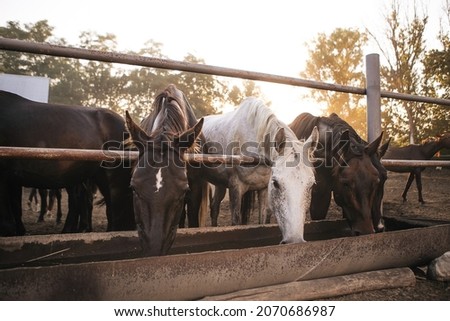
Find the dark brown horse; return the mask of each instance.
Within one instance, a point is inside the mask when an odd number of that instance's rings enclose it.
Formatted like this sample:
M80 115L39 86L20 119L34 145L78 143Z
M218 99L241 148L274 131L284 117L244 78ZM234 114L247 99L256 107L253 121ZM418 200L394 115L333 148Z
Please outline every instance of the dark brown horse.
M404 147L393 147L389 148L385 156L386 159L413 160L429 160L439 151L444 148L450 148L450 133L447 133L437 136L435 140L431 140L423 144L417 145L412 144ZM415 178L418 192L418 201L423 204L424 203L422 192L422 187L421 172L426 169L422 167L392 166L387 167L387 169L394 172L410 173L404 190L402 194L403 201L407 201L407 193Z
M129 114L126 114L127 125L130 133L132 141L139 151L139 159L134 169L131 181L131 185L134 193L134 207L138 233L145 255L166 255L174 240L187 193L196 189L197 185L189 179L190 171L184 159L184 154L190 149L195 148L196 141L200 134L203 123L203 118L198 122L190 105L182 92L173 85L169 85L166 89L157 96L154 102L152 111L140 126L133 122Z
M333 113L328 117L316 117L308 113L302 113L289 125L299 139L307 139L314 127L319 128L319 146L316 151L316 185L313 186L310 213L312 220L324 219L327 215L332 193L337 204L342 208L344 216L348 221L354 235L373 233L384 229L382 218L382 202L384 183L387 178L386 171L379 160L387 148L388 143L378 150L381 141L382 135L373 142L369 144L363 140L350 125Z
M81 183L90 178L95 182L105 199L106 209L108 220L108 230L126 230L135 228L131 190L129 186L131 171L129 166L119 166L110 162L42 160L16 159L6 159L0 158L0 235L6 236L13 235L22 235L26 232L21 219L22 211L22 186L53 189L70 187ZM123 118L110 110L99 108L40 103L31 101L9 92L0 91L0 146L34 147L47 148L103 149L111 148L120 149L124 136L127 132Z

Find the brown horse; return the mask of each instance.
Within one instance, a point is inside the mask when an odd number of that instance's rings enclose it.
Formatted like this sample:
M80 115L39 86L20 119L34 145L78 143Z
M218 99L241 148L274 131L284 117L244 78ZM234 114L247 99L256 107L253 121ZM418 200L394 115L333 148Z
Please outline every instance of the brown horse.
M379 149L382 135L373 142L369 144L363 140L359 136L351 126L335 114L332 114L328 117L316 117L308 113L302 113L289 125L299 139L306 139L314 127L319 128L319 145L314 156L318 159L315 164L316 172L316 184L313 186L310 213L312 219L324 219L327 215L332 193L337 204L342 208L344 216L348 221L354 235L373 233L384 230L382 219L382 202L384 183L387 178L386 171L379 160L386 150L388 142Z
M99 188L105 199L106 209L108 220L108 230L127 230L135 228L131 190L129 186L131 174L131 169L124 166L117 166L111 162L44 160L14 159L0 159L0 235L4 236L17 235L22 235L26 232L22 220L22 186L51 189L71 187L84 182L88 179L92 179ZM7 146L51 148L86 149L106 149L110 148L121 149L121 143L127 133L124 120L121 116L107 109L81 106L69 106L57 104L38 103L8 92L0 91L0 146Z
M394 147L389 148L385 156L386 159L413 160L430 160L436 153L445 148L450 148L450 133L446 133L437 136L435 140L430 140L422 144L417 145L413 144L403 147L398 148ZM423 199L421 173L426 168L422 167L394 166L390 166L386 168L390 171L404 173L410 173L404 190L402 194L403 201L407 201L407 193L415 178L416 180L416 185L418 192L418 201L423 204L425 203Z
M169 86L157 96L154 102L152 111L140 126L133 122L129 114L126 114L126 120L133 144L139 149L139 159L134 169L131 181L134 197L134 208L138 232L144 254L152 256L167 254L174 240L187 193L195 190L199 185L189 179L190 169L184 159L184 154L195 146L203 124L203 118L198 122L190 105L182 92L173 85Z

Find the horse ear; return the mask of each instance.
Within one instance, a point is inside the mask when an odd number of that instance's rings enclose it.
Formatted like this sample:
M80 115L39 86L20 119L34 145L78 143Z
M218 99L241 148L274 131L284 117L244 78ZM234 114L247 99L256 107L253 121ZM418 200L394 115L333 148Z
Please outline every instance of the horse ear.
M389 146L391 139L390 137L387 142L381 146L380 146L378 150L379 158L381 159L385 154Z
M202 117L193 127L187 130L178 136L175 137L173 141L176 148L179 148L185 151L193 146L201 132L204 120Z
M315 161L314 153L316 150L318 145L319 137L319 132L317 126L315 126L312 131L311 134L305 142L306 147L307 147L306 151L308 159L312 162Z
M350 134L348 130L346 130L341 133L341 136L338 143L337 143L335 147L334 145L332 151L332 155L334 155L342 152L343 156L350 147Z
M285 133L284 128L280 128L276 134L275 137L275 150L276 150L278 154L282 154L282 151L283 153L286 142L286 137Z
M134 122L128 112L127 110L126 113L126 124L131 137L132 142L134 143L139 150L140 151L142 151L143 147L150 139L150 138L141 127Z
M376 153L381 142L383 134L383 131L380 135L380 136L367 146L366 145L365 150L368 155L372 155Z

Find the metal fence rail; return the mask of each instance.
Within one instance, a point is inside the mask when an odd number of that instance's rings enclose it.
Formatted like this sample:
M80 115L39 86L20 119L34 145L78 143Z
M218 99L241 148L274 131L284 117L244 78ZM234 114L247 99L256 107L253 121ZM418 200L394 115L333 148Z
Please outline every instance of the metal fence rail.
M60 148L44 148L14 147L0 146L0 158L21 159L50 160L87 161L101 161L128 160L136 160L139 155L137 151L109 150L70 149ZM220 155L198 154L185 154L185 161L191 163L216 164L239 165L245 166L262 164L266 163L262 159L243 155ZM450 167L450 161L440 160L419 161L415 160L401 160L383 159L381 163L389 169L389 166L422 167Z
M220 67L211 65L191 63L180 61L142 56L137 55L78 48L19 40L0 37L0 49L11 51L18 51L26 53L42 54L52 56L91 60L114 63L174 70L237 78L275 83L309 88L349 93L353 94L366 95L366 89L357 87L314 81L297 78L251 71L231 68ZM450 100L384 91L381 91L381 97L443 105L450 108Z
M55 160L76 161L100 161L111 162L115 160L137 160L139 153L136 151L110 150L73 149L57 148L42 148L18 147L0 146L0 158L13 159ZM267 161L261 158L241 155L192 154L188 153L184 155L184 161L191 163L202 163L208 165L216 164L237 165L247 166L254 165L265 164Z
M221 76L254 80L323 90L327 90L355 94L371 96L368 100L368 115L373 115L373 105L379 105L379 97L435 104L450 107L450 100L384 91L379 89L379 61L377 55L367 55L368 64L367 73L378 73L378 77L367 76L370 81L369 89L314 81L296 78L251 71L200 64L128 54L70 47L25 41L0 37L0 49L4 50L53 56L116 63L139 66L175 70ZM449 166L450 162L438 161L439 165L433 161L415 161L383 160L382 162L388 166ZM375 122L368 120L368 135L369 141L379 135L381 118L377 115ZM76 156L72 150L73 156L87 159L93 157L105 157L105 152L95 156L93 151L81 152ZM250 164L256 160L233 159L234 163ZM69 156L49 156L50 154L39 152L36 157L52 157L56 158ZM5 150L0 151L0 157L8 157ZM217 159L216 162L230 162L233 160ZM190 154L192 158L200 159L199 155ZM109 159L115 155L108 155Z

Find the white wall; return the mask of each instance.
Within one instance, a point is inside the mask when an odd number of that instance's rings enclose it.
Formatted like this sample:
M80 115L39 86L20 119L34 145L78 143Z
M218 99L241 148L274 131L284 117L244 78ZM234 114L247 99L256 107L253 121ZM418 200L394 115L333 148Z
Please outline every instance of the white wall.
M0 90L9 91L34 101L48 103L49 87L49 78L43 77L37 77L17 75L7 74L0 74Z

